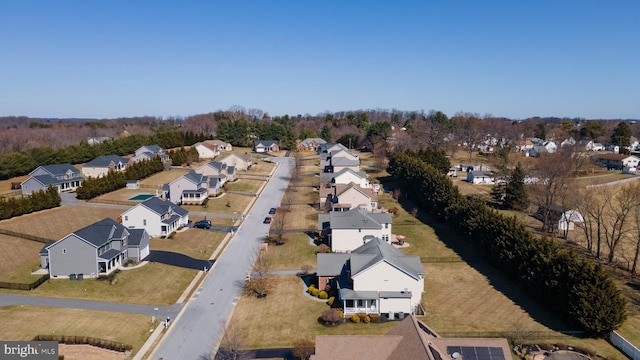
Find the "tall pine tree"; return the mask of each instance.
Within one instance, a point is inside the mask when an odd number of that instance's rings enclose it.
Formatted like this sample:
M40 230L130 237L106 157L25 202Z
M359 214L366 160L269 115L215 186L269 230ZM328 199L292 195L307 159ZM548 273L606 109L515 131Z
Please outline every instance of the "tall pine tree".
M524 169L519 161L516 166L512 171L509 177L505 190L505 200L504 202L507 207L517 210L522 210L528 207L529 201L524 182L525 174Z

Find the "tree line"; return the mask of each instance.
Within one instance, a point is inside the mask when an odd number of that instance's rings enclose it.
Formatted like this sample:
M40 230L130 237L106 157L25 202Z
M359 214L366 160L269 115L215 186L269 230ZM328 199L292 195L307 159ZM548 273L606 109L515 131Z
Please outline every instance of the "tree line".
M50 147L37 147L27 151L15 152L0 155L0 180L6 179L27 174L39 166L51 164L67 163L76 164L84 163L103 155L129 155L142 146L156 144L166 149L188 145L211 138L206 135L172 130L157 133L152 135L131 135L93 145L83 142L79 144L55 149Z
M46 191L40 190L31 194L20 197L16 197L0 198L0 220L6 219L46 209L48 209L60 206L61 198L56 187L50 185Z
M126 187L127 180L137 180L145 178L164 169L164 165L158 156L150 160L144 160L128 165L124 172L111 171L106 175L100 178L94 178L90 177L84 180L81 186L76 191L76 198L84 200L91 199L97 196Z
M479 246L492 264L509 276L522 288L548 309L573 326L591 336L604 336L621 325L626 317L626 302L607 273L596 263L579 255L573 250L559 245L555 240L544 237L536 237L514 217L507 217L490 208L480 199L463 196L444 173L424 161L425 157L418 157L408 152L396 152L390 158L388 170L402 190L411 196L418 205L440 221L452 225L465 238Z

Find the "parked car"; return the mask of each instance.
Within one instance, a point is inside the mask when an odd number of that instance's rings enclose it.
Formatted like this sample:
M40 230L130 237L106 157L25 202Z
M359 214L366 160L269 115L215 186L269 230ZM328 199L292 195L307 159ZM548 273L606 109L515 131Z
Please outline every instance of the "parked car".
M201 220L194 223L193 227L196 228L209 229L211 226L211 221L209 220Z
M272 208L269 210L269 214L275 214L277 210L276 208Z
M270 224L272 219L271 217L266 217L263 222L265 224Z

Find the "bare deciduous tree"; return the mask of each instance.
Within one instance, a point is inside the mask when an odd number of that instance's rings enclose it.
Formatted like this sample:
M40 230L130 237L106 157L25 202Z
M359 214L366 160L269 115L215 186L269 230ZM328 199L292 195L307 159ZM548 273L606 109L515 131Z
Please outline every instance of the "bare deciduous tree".
M219 360L247 360L252 358L248 350L243 350L244 345L241 331L235 322L231 322L226 326L224 334L220 344L220 348L216 354L214 359Z
M532 185L531 190L532 200L539 206L541 215L542 227L542 231L548 231L553 229L553 225L550 220L553 212L553 207L557 205L558 201L566 199L568 188L568 182L570 175L569 159L562 154L555 153L547 155L539 159L537 170L541 180L535 184Z
M603 235L603 229L602 225L605 220L605 211L606 203L605 199L611 197L611 189L607 187L595 188L585 189L579 192L577 198L577 207L584 219L584 223L578 223L578 227L582 230L585 237L587 250L591 253L595 253L596 258L600 258L601 254L601 247Z
M629 185L623 187L617 191L613 197L607 197L607 201L609 217L608 221L603 222L603 227L606 243L609 251L607 261L612 262L615 256L616 250L622 240L629 230L627 226L627 218L632 215L633 210L637 200L631 196L634 196L633 186Z

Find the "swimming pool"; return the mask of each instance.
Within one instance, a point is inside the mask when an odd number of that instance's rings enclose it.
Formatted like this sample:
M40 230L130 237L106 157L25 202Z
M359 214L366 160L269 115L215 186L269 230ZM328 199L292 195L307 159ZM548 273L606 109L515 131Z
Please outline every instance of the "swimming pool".
M129 200L146 200L150 198L156 196L152 194L139 194L133 197L129 198Z

